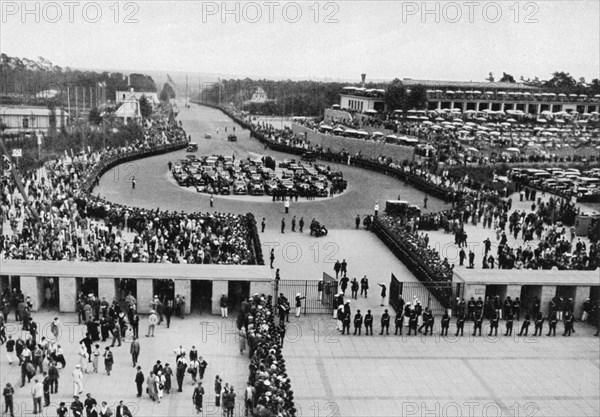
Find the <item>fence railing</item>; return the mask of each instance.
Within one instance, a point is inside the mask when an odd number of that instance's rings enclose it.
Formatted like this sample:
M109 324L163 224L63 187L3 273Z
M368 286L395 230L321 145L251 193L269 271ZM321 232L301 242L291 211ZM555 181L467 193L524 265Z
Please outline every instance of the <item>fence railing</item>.
M274 283L275 288L274 291L276 295L283 294L289 301L291 310L290 314L294 314L295 308L295 299L298 293L302 297L306 297L302 302L301 314L332 314L334 307L334 298L337 293L337 280L324 278L323 280L281 280Z

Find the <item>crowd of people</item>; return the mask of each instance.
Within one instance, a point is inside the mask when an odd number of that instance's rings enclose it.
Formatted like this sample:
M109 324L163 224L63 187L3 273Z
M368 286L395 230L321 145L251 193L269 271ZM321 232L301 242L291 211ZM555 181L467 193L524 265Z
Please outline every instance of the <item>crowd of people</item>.
M97 184L99 180L97 167L112 158L139 153L186 140L185 133L179 124L166 117L146 122L143 137L126 147L70 156L66 155L45 164L42 176L34 172L26 173L23 178L29 203L39 215L39 221L29 212L12 178L3 177L0 184L2 191L2 208L0 224L9 221L11 233L2 233L0 237L0 250L4 259L104 261L113 262L206 263L237 264L256 263L251 243L248 216L219 213L178 213L158 209L152 210L113 204L85 189L89 182Z

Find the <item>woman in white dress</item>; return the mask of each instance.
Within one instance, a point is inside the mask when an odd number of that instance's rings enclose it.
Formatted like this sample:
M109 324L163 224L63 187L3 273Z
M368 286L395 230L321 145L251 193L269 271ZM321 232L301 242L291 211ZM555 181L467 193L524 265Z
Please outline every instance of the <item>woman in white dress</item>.
M156 387L158 399L159 404L163 398L166 379L162 372L163 371L158 371L157 375L155 375L154 379Z

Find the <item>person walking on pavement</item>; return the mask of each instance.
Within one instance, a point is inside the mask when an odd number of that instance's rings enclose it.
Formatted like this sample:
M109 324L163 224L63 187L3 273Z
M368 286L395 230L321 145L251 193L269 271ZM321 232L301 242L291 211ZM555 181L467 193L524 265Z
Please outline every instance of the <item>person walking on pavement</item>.
M104 358L105 370L108 376L109 375L110 375L114 361L113 354L108 345L105 349L105 353L103 354Z
M282 218L281 225L281 233L284 234L285 232L285 228L286 224L285 222L285 218Z
M130 352L132 359L133 367L136 367L137 364L140 351L140 345L138 339L134 336L130 347Z
M83 374L81 370L81 365L77 364L75 369L72 371L73 383L73 388L74 396L75 396L82 393L83 391Z
M193 405L194 403L197 414L199 414L203 412L203 396L205 392L203 387L202 386L202 382L198 382L197 386L194 390L192 397Z
M52 382L51 378L48 376L47 372L44 371L42 375L43 375L44 378L42 382L43 387L44 407L48 407L50 404L50 394Z
M143 384L145 379L141 366L137 366L137 371L136 375L135 380L137 391L137 396L138 398L142 396L142 392Z
M299 232L302 233L303 233L303 228L305 223L303 217L301 217L301 219L299 221Z
M293 232L297 231L295 230L296 228L296 216L293 216L292 220L291 221L291 231Z
M38 378L34 378L34 384L31 389L31 391L33 402L33 414L37 414L42 412L43 385Z
M263 216L261 223L261 233L264 233L266 224L265 218Z
M378 284L381 288L381 305L379 306L384 306L385 300L387 293L387 288L385 284L384 283L380 283Z
M300 317L300 315L302 304L302 300L307 298L304 296L303 298L300 293L297 293L296 298L295 296L296 306L296 317Z
M228 316L228 299L226 295L224 294L223 293L220 299L220 304L221 314L222 318L227 318Z
M367 295L369 287L369 283L368 279L366 275L364 275L360 282L361 290L361 294L360 292L361 297L364 293L364 298L367 298Z
M14 417L14 402L13 398L14 394L14 389L10 383L6 383L6 384L3 390L3 394L5 407L4 413L10 413L10 417Z
M150 337L150 336L154 337L154 332L156 325L158 322L158 317L153 309L152 311L151 309L150 314L148 320L148 331L146 337Z
M285 208L285 213L287 214L289 213L290 203L290 198L286 197L285 198L284 206Z
M274 268L273 263L275 259L274 248L272 248L270 252L270 268L272 269Z

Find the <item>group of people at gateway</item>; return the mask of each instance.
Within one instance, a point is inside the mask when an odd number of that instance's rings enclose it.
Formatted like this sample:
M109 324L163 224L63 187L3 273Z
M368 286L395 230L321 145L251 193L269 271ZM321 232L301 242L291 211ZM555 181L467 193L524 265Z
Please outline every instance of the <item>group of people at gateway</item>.
M334 318L337 322L337 329L344 335L350 335L353 328L353 335L361 335L364 326L364 335L373 335L373 325L379 324L379 335L389 335L391 325L394 330L394 335L403 335L403 329L408 328L408 336L422 334L426 335L438 333L442 336L447 336L451 325L455 338L464 336L465 322L471 322L472 336L482 336L482 329L485 329L488 336L497 337L501 321L504 321L504 329L499 331L506 336L516 336L556 336L558 322L562 323L562 336L571 336L575 331L575 323L580 322L596 326L595 336L599 336L600 328L600 299L593 301L589 298L582 304L582 317L575 318L575 306L572 298L553 297L548 306L548 313L544 315L540 299L535 297L529 306L524 306L519 297L512 300L510 296L503 300L499 296L482 298L471 297L468 302L464 299L457 298L452 309L447 309L436 324L436 314L428 307L424 307L416 295L411 302L405 302L401 295L396 305L397 310L394 318L387 308L377 318L370 309L365 313L358 309L353 313L350 300L344 300L344 292L340 291L335 298ZM385 297L386 286L380 284L382 291L381 296ZM519 321L520 326L514 324Z
M237 320L240 354L244 353L248 345L250 362L248 382L239 397L233 385L223 381L221 376L215 375L213 385L205 377L210 365L194 345L188 350L181 345L174 348L173 357L139 360L144 357L144 337L139 338L139 319L136 299L129 293L123 304L114 299L111 305L103 298L79 294L79 303L85 305L79 310L80 324L85 326L85 336L81 340L65 341L60 336L66 330L57 317L51 322L49 337L39 335L39 326L31 317L24 314L21 304L31 303L17 291L16 296L20 297L19 309L15 310L15 323L21 326L15 341L12 334L6 336L5 325L9 318L10 309L0 316L0 343L5 346L9 367L14 363L21 368L21 384L17 387L8 382L3 388L5 412L14 417L14 396L17 389L28 389L32 394L34 414L42 413L46 407L58 405L56 412L61 417L69 415L93 417L132 416L132 410L122 401L117 404L97 401L89 391L84 398L85 384L97 374L114 375L121 380L127 374L124 366L136 368L132 380L132 394L160 403L165 397L186 391L190 396L196 413L201 414L207 404L222 410L224 416L233 416L236 406L245 408L245 415L294 417L296 411L293 401L293 395L282 352L285 326L275 324L271 297L257 294L242 302ZM162 311L152 309L147 319L148 330L144 336L152 338L158 325L163 321ZM167 327L156 334L159 339L168 338L169 315L165 314ZM61 343L78 344L78 349L74 353ZM162 304L156 295L149 307L156 308ZM146 374L139 362L152 363ZM53 401L56 394L62 400L72 394L72 401ZM102 325L99 330L94 314L101 318Z
M84 153L72 156L62 156L58 159L45 164L41 178L34 172L26 173L23 178L24 186L30 203L39 215L40 222L29 213L13 179L5 176L0 181L2 192L0 224L9 221L11 230L0 234L0 251L3 259L105 261L112 262L203 263L240 264L254 263L254 256L250 246L248 216L220 213L177 213L158 209L151 210L128 207L112 203L83 191L87 178L97 165L113 155L139 151L185 139L185 134L177 122L149 122L145 130L145 136L127 147L100 152Z

